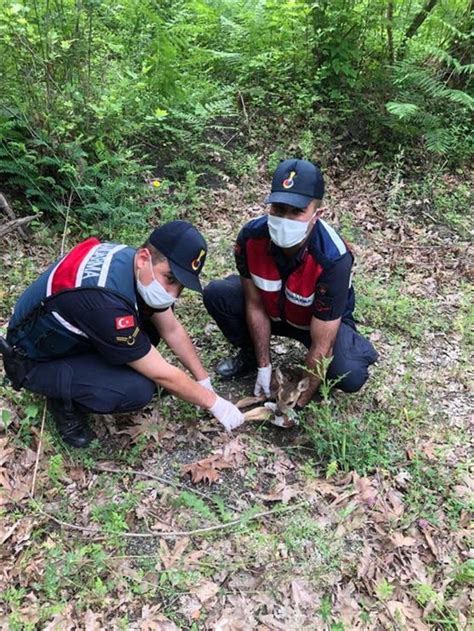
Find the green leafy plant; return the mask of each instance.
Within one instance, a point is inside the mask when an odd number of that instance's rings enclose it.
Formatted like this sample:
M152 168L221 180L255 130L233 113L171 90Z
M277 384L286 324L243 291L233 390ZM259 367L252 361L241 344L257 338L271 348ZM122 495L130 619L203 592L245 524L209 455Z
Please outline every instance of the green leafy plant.
M48 475L51 481L54 486L59 486L61 479L65 474L64 469L63 455L59 453L54 455L49 458L48 465Z
M422 65L414 59L400 61L394 68L394 82L398 89L397 99L386 103L387 110L399 124L398 130L405 135L409 134L423 138L426 149L431 153L445 155L453 162L466 160L473 151L472 139L468 131L474 108L474 99L469 92L469 85L473 70L472 64L464 64L446 51L430 45L425 46L425 55L429 62ZM457 83L466 87L465 91L459 87L452 87ZM463 37L462 33L458 30L458 36Z
M376 589L377 596L383 601L387 600L392 597L395 589L393 585L385 578L378 582Z
M457 584L464 585L472 585L474 582L474 559L469 559L457 567L453 572L453 579Z
M330 359L323 359L315 373L321 378L320 394L321 402L310 402L307 407L302 422L303 428L310 440L318 460L326 467L326 474L328 478L338 471L346 471L355 470L361 473L366 473L378 467L387 466L393 456L390 452L391 447L387 439L390 434L390 420L383 412L369 411L360 416L349 414L343 409L335 406L331 396L331 391L340 379L334 380L327 379L326 374Z
M196 495L191 492L186 491L182 491L179 496L177 500L178 505L184 506L191 509L201 516L210 521L216 521L216 516L206 503L200 497Z

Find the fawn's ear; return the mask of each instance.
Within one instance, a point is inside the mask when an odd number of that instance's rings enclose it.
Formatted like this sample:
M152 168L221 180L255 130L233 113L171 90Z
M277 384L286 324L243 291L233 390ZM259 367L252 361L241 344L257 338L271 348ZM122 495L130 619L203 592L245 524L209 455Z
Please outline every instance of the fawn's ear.
M276 381L279 386L281 386L283 385L285 380L284 379L283 375L280 369L277 367L274 372Z
M302 392L306 391L309 387L310 383L310 381L309 377L306 377L304 378L298 382L297 387L298 392Z

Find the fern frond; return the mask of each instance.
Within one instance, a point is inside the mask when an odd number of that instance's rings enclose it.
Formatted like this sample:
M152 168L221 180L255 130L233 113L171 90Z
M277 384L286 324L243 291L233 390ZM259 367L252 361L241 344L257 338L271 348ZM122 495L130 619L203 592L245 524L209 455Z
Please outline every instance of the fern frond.
M454 103L458 103L465 106L470 109L474 109L474 98L469 95L468 93L461 90L453 89L445 89L442 94L443 96L447 97L450 101Z
M391 101L386 103L386 107L389 112L394 115L401 120L406 120L412 118L419 113L419 108L416 104L412 103L405 103L395 102Z
M464 64L466 65L462 65L460 70L460 74L466 74L470 76L472 74L474 74L474 64Z
M222 15L221 14L220 18L220 22L223 27L227 27L230 29L229 30L233 31L233 35L236 33L242 34L246 34L246 29L241 25L235 21L228 18Z
M458 60L445 50L439 48L435 46L424 46L430 56L437 60L437 61L445 63L448 66L454 69L458 74L461 73L463 66Z
M447 154L451 146L453 137L451 131L447 129L439 128L430 130L425 133L425 141L427 149L435 153L442 154Z
M240 63L244 60L244 56L241 53L233 52L220 51L212 49L202 49L211 56L216 59L221 59L225 60L227 64L234 65Z

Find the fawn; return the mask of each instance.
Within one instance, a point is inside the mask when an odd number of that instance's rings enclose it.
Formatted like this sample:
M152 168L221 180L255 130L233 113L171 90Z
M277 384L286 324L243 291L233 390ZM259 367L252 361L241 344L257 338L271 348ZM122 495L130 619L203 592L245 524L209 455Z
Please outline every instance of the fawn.
M275 401L267 401L262 407L258 407L248 411L244 415L246 420L250 421L255 420L268 420L273 424L285 428L289 428L294 427L297 423L296 415L294 409L302 392L306 391L309 386L309 377L304 377L297 382L291 381L284 376L279 368L276 367L272 380L271 394ZM264 401L265 397L260 396L258 397L247 397L241 400L237 403L237 407L242 408L248 407Z

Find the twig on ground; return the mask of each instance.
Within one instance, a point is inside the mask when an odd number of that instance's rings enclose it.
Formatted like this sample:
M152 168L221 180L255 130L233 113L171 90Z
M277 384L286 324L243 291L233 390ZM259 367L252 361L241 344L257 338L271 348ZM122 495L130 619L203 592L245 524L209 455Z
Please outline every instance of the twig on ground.
M45 420L46 416L47 406L47 400L45 400L44 405L42 418L40 432L39 441L37 449L36 460L35 465L32 482L31 493L32 498L34 498L38 467L39 467L39 463L41 452L43 440Z
M26 225L38 217L34 215L32 216L28 216L8 221L0 227L0 237L4 236L8 233L16 229L20 232L22 236L27 234L21 229L23 225ZM23 238L27 238L26 236Z
M114 473L124 475L138 475L150 478L168 486L185 490L204 498L209 501L213 501L213 498L197 490L179 482L167 479L145 471L128 469L115 469L111 467L105 467L94 465L91 468L96 471L101 471L109 473ZM237 510L233 507L228 507L233 510Z
M35 216L19 219L18 220L4 195L0 193L0 208L2 208L11 221L6 224L5 223L1 230L5 230L0 236L2 236L11 230L17 229L23 238L27 238L27 234L23 228L22 225L27 223L32 220ZM12 226L6 230L4 229L8 226ZM28 219L30 221L25 221Z
M186 531L159 532L153 533L119 532L113 534L116 536L127 538L159 538L193 536L214 531L224 530L235 526L245 522L245 523L277 513L279 514L289 512L294 512L303 506L307 502L301 502L292 506L280 507L266 511L261 512L244 519L240 517L227 523ZM63 521L48 513L38 506L35 507L39 513L55 523L66 528L82 532L88 532L100 536L110 536L112 534L102 529L96 529L84 526L79 526Z
M19 520L15 522L5 534L1 537L0 541L0 545L3 545L10 537L21 523L22 519L19 519Z

